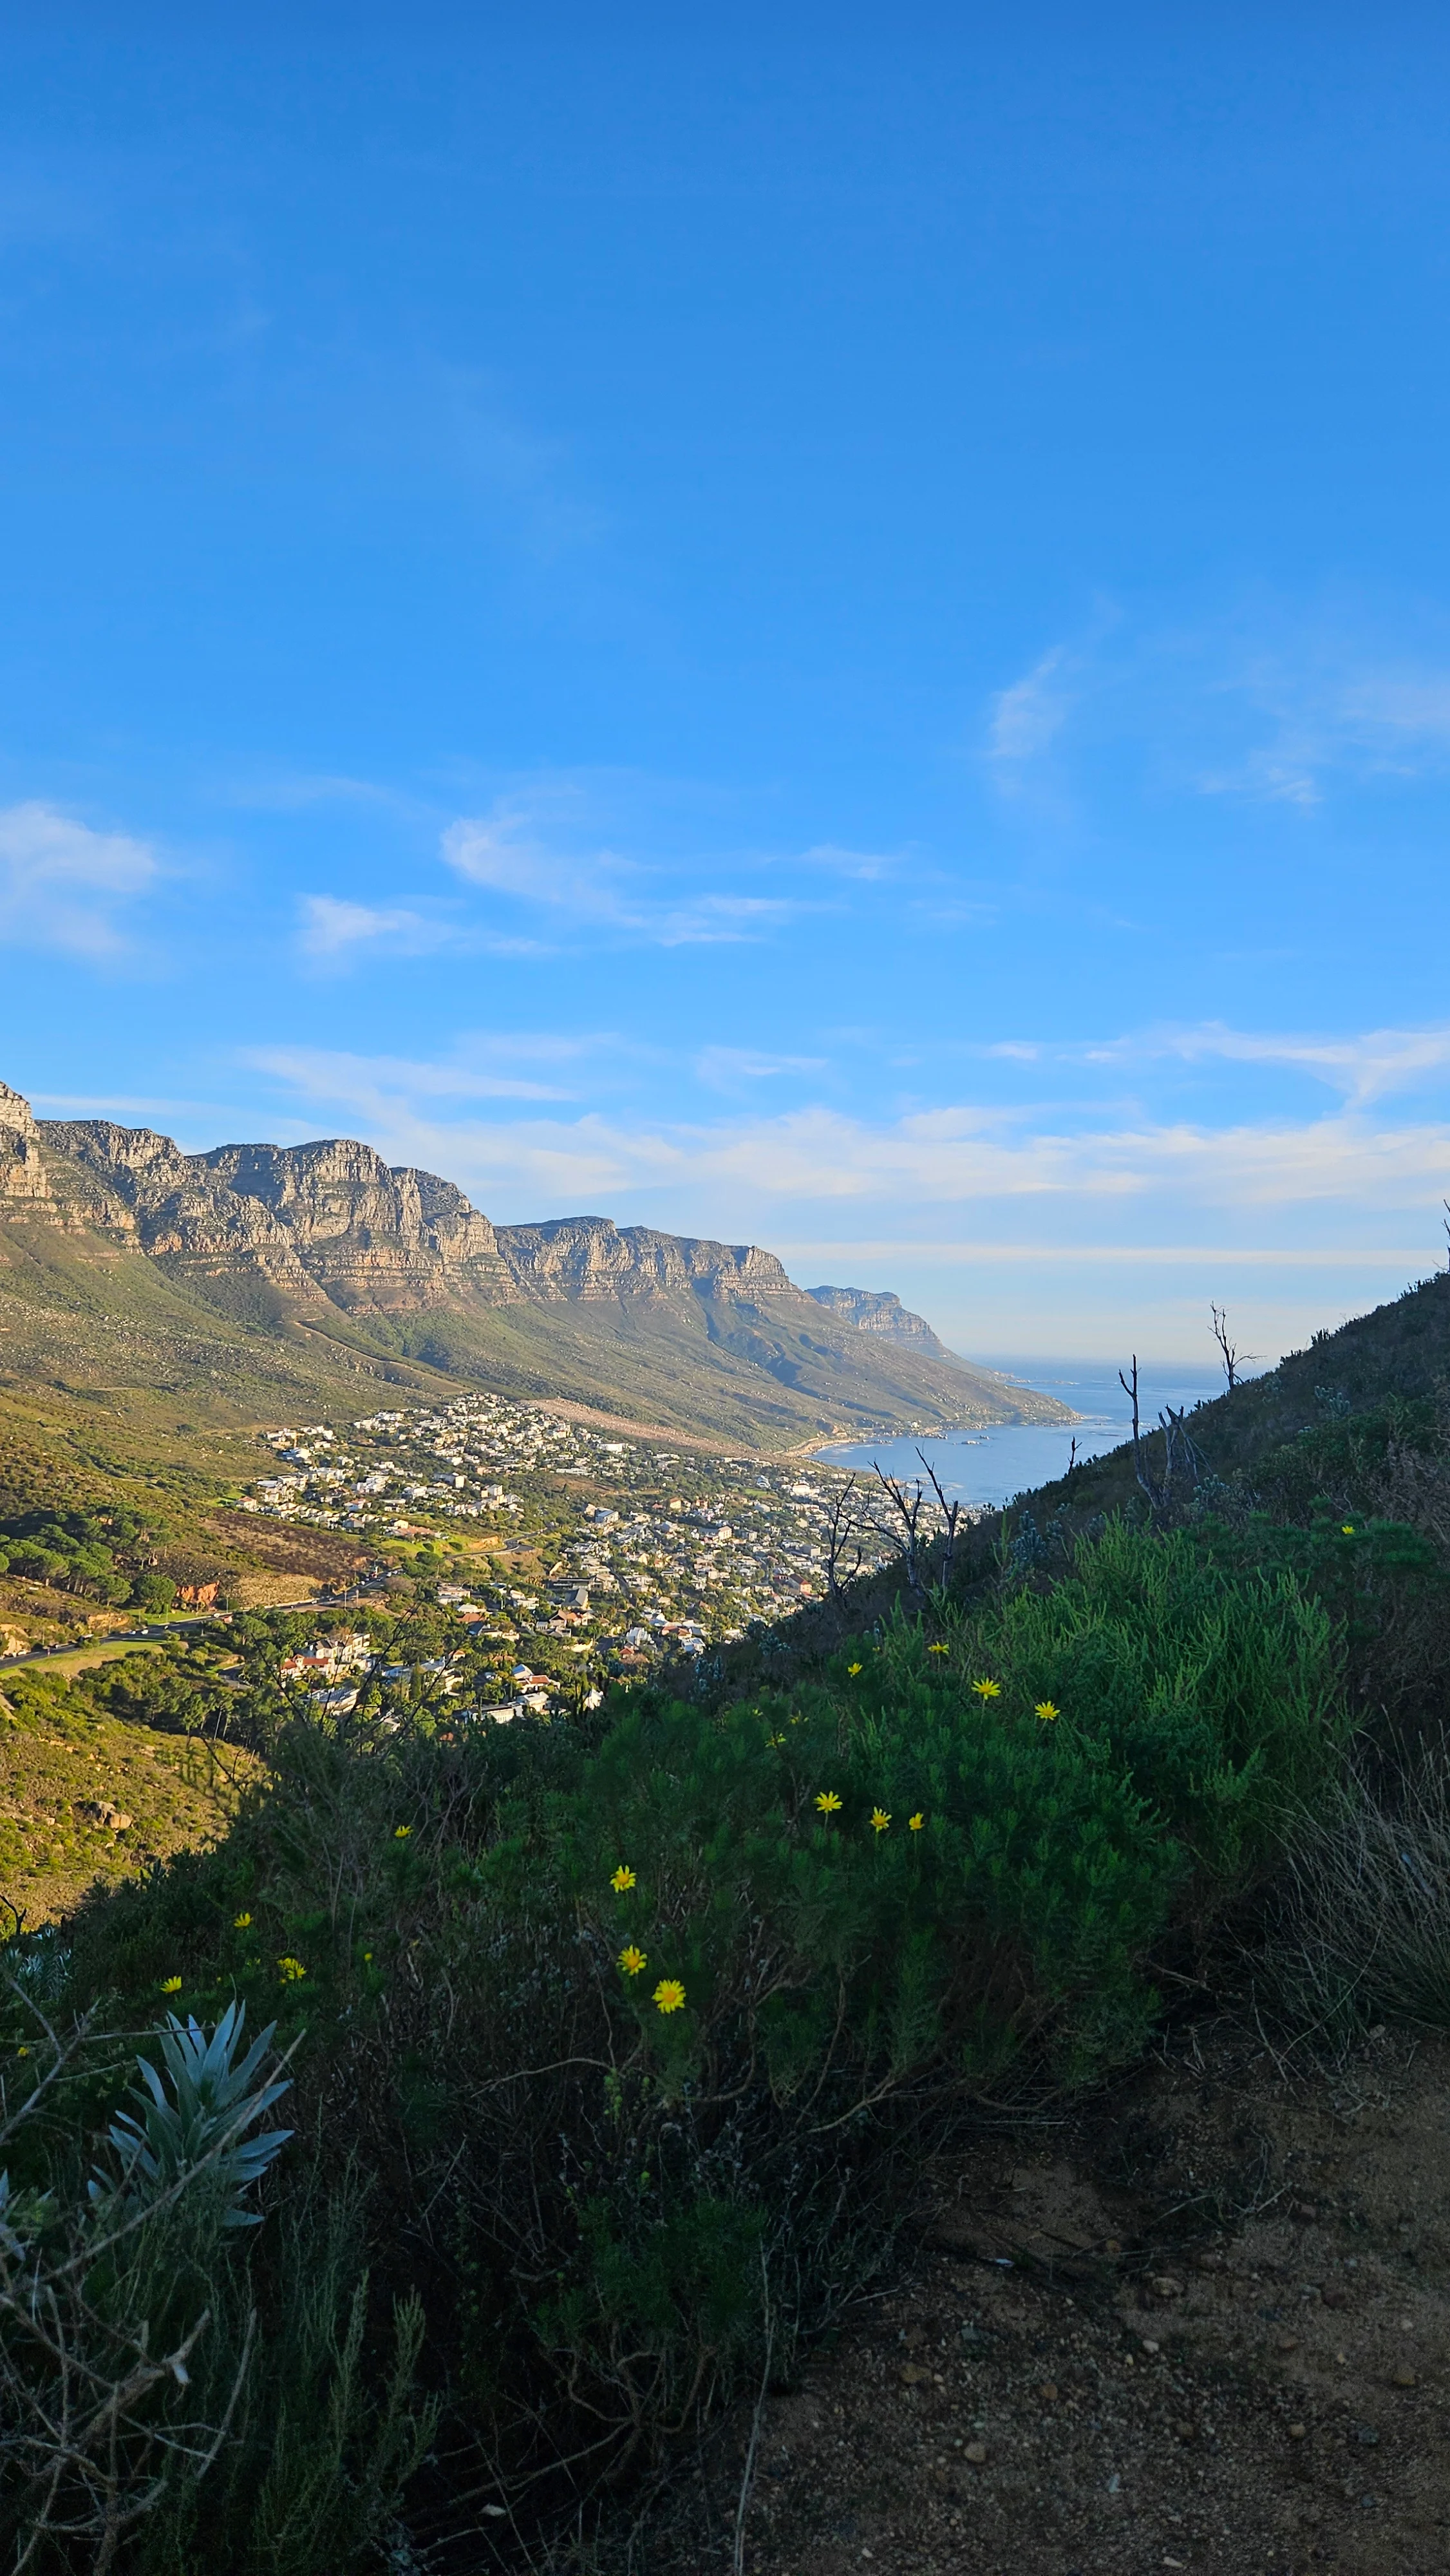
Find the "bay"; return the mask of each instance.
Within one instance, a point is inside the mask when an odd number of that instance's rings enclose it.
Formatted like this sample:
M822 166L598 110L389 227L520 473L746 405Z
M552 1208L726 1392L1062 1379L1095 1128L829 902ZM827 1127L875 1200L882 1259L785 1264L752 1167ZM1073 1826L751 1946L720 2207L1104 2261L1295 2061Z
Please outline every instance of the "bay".
M1072 1425L1001 1425L893 1438L876 1443L829 1444L814 1454L834 1465L869 1470L878 1463L885 1474L913 1481L923 1474L922 1458L931 1464L948 1498L978 1507L999 1505L1065 1474L1074 1438L1080 1460L1119 1446L1130 1435L1131 1409L1114 1364L1089 1360L992 1358L974 1363L994 1369L1016 1383L1056 1397L1082 1418ZM1189 1408L1224 1391L1222 1371L1208 1366L1166 1361L1140 1364L1140 1418L1152 1426L1161 1407Z

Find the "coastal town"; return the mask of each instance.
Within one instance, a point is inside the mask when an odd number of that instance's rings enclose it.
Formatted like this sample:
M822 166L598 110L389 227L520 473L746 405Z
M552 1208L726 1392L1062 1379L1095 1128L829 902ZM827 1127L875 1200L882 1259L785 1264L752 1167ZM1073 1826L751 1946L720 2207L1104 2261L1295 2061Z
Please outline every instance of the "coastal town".
M541 1704L584 1668L644 1674L664 1657L690 1658L780 1621L824 1594L829 1580L832 1512L849 1481L840 1468L671 1449L606 1431L547 1407L478 1393L436 1408L386 1410L350 1422L274 1428L262 1435L271 1459L239 1501L243 1512L363 1538L377 1568L436 1581L438 1597L487 1643L530 1649L507 1677L521 1704ZM867 1572L895 1553L889 1533L863 1518L845 1565Z

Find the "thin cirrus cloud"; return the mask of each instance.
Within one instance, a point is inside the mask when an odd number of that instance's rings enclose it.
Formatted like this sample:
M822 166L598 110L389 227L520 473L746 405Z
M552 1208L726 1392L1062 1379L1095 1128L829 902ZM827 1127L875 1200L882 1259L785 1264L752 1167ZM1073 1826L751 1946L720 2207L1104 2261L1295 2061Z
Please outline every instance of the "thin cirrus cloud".
M445 829L440 842L443 860L465 883L550 915L560 930L601 930L666 946L731 942L749 938L792 917L802 907L786 899L733 892L710 892L661 898L652 893L653 872L607 848L580 855L548 842L529 807L501 802L488 816L459 818Z
M1342 1037L1244 1032L1217 1022L1194 1027L1153 1031L1084 1050L1085 1062L1116 1066L1152 1058L1174 1058L1189 1063L1218 1061L1304 1072L1341 1092L1350 1104L1360 1108L1394 1093L1412 1091L1450 1066L1450 1025L1419 1029L1384 1029Z
M1005 781L1014 777L1026 765L1038 761L1060 734L1070 713L1071 699L1064 677L1067 649L1061 644L1050 649L1019 679L992 695L987 730L987 754Z
M419 1103L487 1099L564 1102L577 1096L570 1084L540 1078L543 1070L558 1072L618 1043L608 1037L540 1034L467 1040L451 1061L431 1063L387 1056L368 1057L344 1051L294 1046L246 1049L241 1060L255 1070L270 1075L299 1098L388 1128L417 1119ZM525 1072L515 1069L523 1062L539 1069Z
M591 795L570 781L560 779L525 795L501 798L485 813L454 818L439 833L438 859L463 892L449 899L373 902L327 892L302 895L297 923L301 955L312 966L337 971L386 955L401 958L478 954L546 957L598 940L670 947L733 944L758 940L822 906L819 892L780 894L754 891L749 877L792 870L807 882L833 878L839 886L881 884L900 871L902 855L819 842L784 858L757 854L664 863L633 858L588 833Z
M305 961L325 969L344 969L369 956L418 958L443 954L541 955L547 952L539 941L490 933L480 925L438 912L426 913L406 907L374 906L327 895L305 895L300 902L300 948Z
M1317 810L1335 788L1401 784L1442 771L1450 757L1450 674L1438 635L1418 658L1383 638L1371 613L1350 603L1297 605L1260 601L1167 630L1116 611L1099 614L1081 636L1057 641L987 700L982 740L988 773L1005 796L1063 790L1077 760L1114 753L1147 780L1188 795Z
M825 1058L770 1054L724 1045L712 1045L701 1050L694 1060L695 1075L706 1088L731 1094L763 1081L822 1073L826 1068Z
M101 963L122 959L134 946L122 925L125 910L148 892L160 872L151 846L129 835L97 830L46 801L30 800L0 810L0 930L14 945L48 949Z

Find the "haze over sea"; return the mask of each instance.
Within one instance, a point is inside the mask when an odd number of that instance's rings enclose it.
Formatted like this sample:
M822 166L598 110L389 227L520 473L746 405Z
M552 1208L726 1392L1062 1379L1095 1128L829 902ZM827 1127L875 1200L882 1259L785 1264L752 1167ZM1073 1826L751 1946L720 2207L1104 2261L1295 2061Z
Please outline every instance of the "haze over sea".
M816 1453L834 1464L867 1469L878 1463L884 1473L913 1481L921 1475L923 1457L937 1474L947 1496L974 1505L996 1505L1065 1473L1074 1439L1079 1460L1119 1446L1131 1428L1131 1408L1113 1365L1093 1360L1020 1360L993 1356L980 1363L1059 1399L1082 1417L1078 1425L1001 1425L860 1444L834 1444ZM1166 1362L1140 1365L1140 1417L1153 1424L1161 1407L1190 1408L1224 1391L1221 1370Z

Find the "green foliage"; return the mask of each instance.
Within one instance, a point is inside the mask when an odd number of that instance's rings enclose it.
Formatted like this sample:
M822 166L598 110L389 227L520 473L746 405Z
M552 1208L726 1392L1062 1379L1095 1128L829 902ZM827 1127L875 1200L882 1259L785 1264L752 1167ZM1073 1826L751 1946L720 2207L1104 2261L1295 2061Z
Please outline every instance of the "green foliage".
M368 1683L349 1714L321 1713L275 1678L285 1623L236 1623L244 1697L272 1695L271 1784L248 1801L226 1842L82 1910L71 1927L73 1992L135 2008L179 1971L185 2010L211 2020L237 1995L307 2040L296 2062L301 2124L317 2141L318 2187L344 2187L340 2139L387 2188L364 2251L373 2279L401 2308L427 2277L430 2367L453 2388L453 2435L479 2445L479 2473L527 2476L562 2446L602 2472L667 2438L770 2358L777 2370L887 2258L913 2174L961 2100L1087 2080L1137 2049L1158 2008L1154 1955L1201 1932L1271 1858L1284 1807L1319 1797L1344 1737L1333 1621L1284 1566L1264 1576L1228 1569L1203 1539L1110 1525L1052 1588L1008 1584L966 1613L937 1602L929 1623L896 1618L815 1678L720 1709L620 1693L596 1721L487 1726L444 1697L396 1705ZM466 1670L444 1612L417 1609L409 1661ZM356 2366L383 2408L382 2364L362 2346Z
M230 2201L222 2223L233 2228L261 2224L256 2212L240 2207L240 2195L261 2178L291 2133L273 2128L258 2138L245 2135L289 2089L289 2081L257 2082L276 2027L270 2024L244 2055L240 2053L245 2004L228 2005L209 2036L192 2017L184 2024L170 2012L157 2034L162 2066L144 2056L136 2060L143 2085L131 2091L141 2115L119 2111L106 2133L119 2161L119 2174L100 2174L87 2186L98 2213L119 2213L155 2202L193 2171L207 2166Z
M231 1696L220 1683L212 1661L180 1641L156 1651L135 1652L88 1669L77 1675L76 1694L111 1717L163 1731L193 1735L214 1732L230 1713Z
M395 2309L390 2341L374 2311L361 2252L361 2193L345 2171L327 2197L304 2185L267 2229L269 2264L256 2260L262 2238L236 2236L237 2194L261 2180L286 2138L275 2129L245 2138L287 2087L262 2071L266 2037L242 2056L238 2014L209 2033L170 2019L156 2034L162 2065L148 2059L144 2131L121 2115L108 2130L123 2171L116 2187L86 2191L80 2169L88 2116L114 2083L113 2047L87 2028L21 2045L23 2081L0 2128L24 2148L30 2178L18 2193L0 2183L0 2405L7 2453L0 2531L14 2563L61 2576L80 2566L141 2576L302 2576L311 2569L380 2569L403 2489L431 2439L437 2411L413 2395L423 2316L416 2299ZM37 2029L24 2001L51 1965L34 1949L12 1991L24 2026Z
M0 1570L112 1604L136 1597L135 1586L145 1579L145 1557L150 1535L135 1514L118 1509L100 1513L77 1510L57 1512L31 1511L0 1522Z
M1443 1688L1443 1628L1450 1568L1444 1548L1409 1523L1319 1502L1301 1523L1282 1523L1256 1512L1236 1526L1208 1525L1204 1542L1214 1559L1228 1569L1262 1568L1268 1576L1285 1576L1322 1606L1343 1646L1350 1699L1389 1709Z

